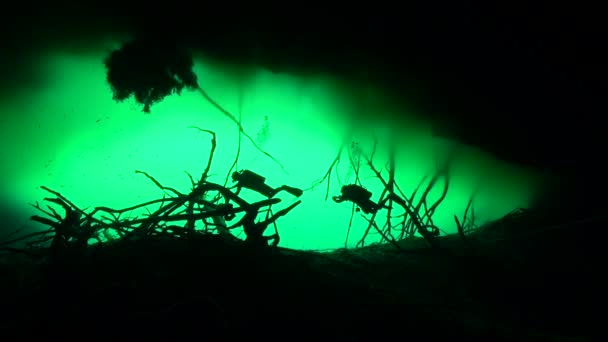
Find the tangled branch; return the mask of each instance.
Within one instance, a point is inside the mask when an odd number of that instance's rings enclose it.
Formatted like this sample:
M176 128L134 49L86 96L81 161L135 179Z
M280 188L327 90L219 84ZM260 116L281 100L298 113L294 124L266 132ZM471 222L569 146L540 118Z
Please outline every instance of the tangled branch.
M229 231L241 227L246 235L245 244L266 245L272 240L275 247L280 240L275 222L302 202L298 201L258 222L258 214L262 211L269 211L270 207L281 202L279 198L269 198L251 203L245 200L225 186L207 181L216 149L217 140L214 132L196 127L191 127L212 136L210 153L200 179L196 181L188 174L192 187L189 193L184 193L172 187L166 186L145 171L136 170L135 174L140 174L147 178L164 193L162 198L150 200L126 208L118 209L102 206L98 206L89 211L78 207L60 193L44 186L40 188L54 196L43 200L62 208L64 213L60 213L50 205L43 208L39 202L31 205L46 216L33 215L30 219L49 227L47 230L17 237L0 243L0 247L13 252L20 251L32 253L12 246L16 243L25 242L26 247L34 247L50 243L48 256L54 259L69 250L84 253L91 239L102 243L139 239L152 236L169 236L175 238L191 237L197 234L218 234L236 239ZM206 219L212 218L227 222L233 219L239 214L244 214L243 218L229 227L224 226L210 229ZM263 236L266 228L271 224L275 225L275 235ZM206 194L211 192L218 193L212 200L206 200ZM138 210L144 210L149 214L138 216L133 214ZM204 229L196 229L196 222L203 222ZM186 221L184 226L177 225L178 221ZM157 210L151 208L158 205Z

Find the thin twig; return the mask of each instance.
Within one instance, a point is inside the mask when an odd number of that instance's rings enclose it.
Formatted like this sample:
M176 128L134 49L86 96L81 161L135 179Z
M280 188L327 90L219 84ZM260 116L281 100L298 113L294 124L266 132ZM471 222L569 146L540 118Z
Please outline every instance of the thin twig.
M265 151L256 143L254 139L245 132L241 124L231 113L226 110L208 95L203 89L199 87L198 89L202 96L211 104L231 120L238 126L240 132L252 143L255 148L268 157L280 166L284 173L288 173L287 172L283 165L274 157L269 153Z
M326 172L323 177L313 182L313 183L310 188L304 189L304 191L308 191L313 189L327 180L327 186L326 190L325 201L327 201L329 194L331 175L334 168L336 168L340 160L341 156L343 150L346 145L346 141L344 141L337 154L335 158Z
M216 136L215 132L206 129L202 129L198 127L194 126L190 126L189 128L193 128L199 130L197 131L205 132L211 134L212 138L211 143L211 149L210 154L208 158L207 164L205 168L199 181L200 182L202 182L206 180L212 163L213 158L216 148L217 141L216 140Z
M153 177L148 174L147 172L143 171L135 170L135 174L142 174L149 179L160 189L164 191L170 191L177 195L178 196L183 196L183 194L173 188L164 186L158 181Z

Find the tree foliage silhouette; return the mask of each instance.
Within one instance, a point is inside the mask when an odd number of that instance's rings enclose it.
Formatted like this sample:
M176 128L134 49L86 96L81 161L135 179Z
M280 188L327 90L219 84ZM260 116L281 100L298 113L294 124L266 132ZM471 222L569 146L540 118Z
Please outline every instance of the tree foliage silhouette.
M113 99L117 101L123 101L132 95L138 103L142 104L144 112L149 113L152 105L163 100L167 96L175 93L180 95L183 88L195 89L199 88L196 75L193 71L193 58L187 50L167 40L141 39L141 38L126 43L119 49L112 51L104 60L107 71L107 80L111 87L113 94Z

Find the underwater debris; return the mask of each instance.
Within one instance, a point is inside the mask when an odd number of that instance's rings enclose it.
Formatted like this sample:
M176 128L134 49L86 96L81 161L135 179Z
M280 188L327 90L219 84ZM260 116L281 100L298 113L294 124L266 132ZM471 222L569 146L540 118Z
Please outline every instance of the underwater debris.
M256 135L256 142L260 145L261 145L265 144L268 139L270 135L270 124L268 115L264 115L264 121L262 125Z
M251 203L245 200L225 186L207 181L216 147L215 132L194 127L201 131L212 135L212 144L206 168L197 182L188 174L192 183L191 193L183 193L174 188L165 186L146 172L137 170L134 172L143 175L152 181L164 194L163 198L150 200L127 208L120 209L98 206L88 212L72 203L60 193L43 186L40 188L56 196L44 200L60 206L65 210L65 215L61 215L50 205L47 210L37 203L32 206L51 218L32 215L31 220L50 226L47 230L15 238L0 243L0 247L13 245L18 242L26 242L26 248L46 246L50 244L48 256L51 261L62 255L76 257L85 253L91 239L96 240L99 244L116 243L133 239L141 239L154 236L189 239L197 235L218 235L225 238L238 239L229 230L242 227L246 235L245 244L257 247L267 247L270 240L275 248L280 240L276 221L299 205L301 200L273 213L271 207L282 201L269 195L267 199ZM242 179L237 188L247 187L260 190L264 194L270 194L265 190L272 189L272 195L279 191L285 190L295 195L301 194L301 190L285 186L273 189L264 184L265 178L246 170L237 174L242 176L248 174L257 176L261 183L252 184ZM226 222L234 219L239 212L245 214L237 223L227 226ZM265 231L272 224L276 231L270 236L264 236ZM147 216L141 217L133 214L137 209L149 212ZM256 222L261 211L266 212L266 218ZM219 194L208 199L207 194L212 192ZM196 223L203 223L203 229L196 229ZM185 226L176 225L180 221L186 221ZM159 205L158 209L154 210L150 207ZM10 247L12 252L19 250ZM211 218L213 223L206 221Z

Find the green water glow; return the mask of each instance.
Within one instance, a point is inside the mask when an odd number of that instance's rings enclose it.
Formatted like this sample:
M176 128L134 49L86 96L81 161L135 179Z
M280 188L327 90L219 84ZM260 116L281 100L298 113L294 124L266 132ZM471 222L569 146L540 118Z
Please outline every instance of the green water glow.
M25 224L33 229L43 228L27 219L35 210L27 205L48 196L38 186L44 185L60 192L81 207L102 205L119 208L162 197L162 193L147 179L133 170L144 170L166 185L187 192L191 183L184 171L199 176L206 164L210 145L210 137L187 127L195 126L216 131L218 144L210 181L222 184L237 151L237 129L232 122L203 100L197 92L187 92L169 97L152 108L152 114L141 113L141 107L133 102L115 103L105 79L105 70L102 62L106 49L84 54L59 51L42 56L41 72L44 82L3 104L0 129L6 143L1 152L1 174L6 197L23 215ZM288 185L307 188L326 172L348 131L364 151L371 151L373 132L379 140L375 166L381 170L387 161L388 132L397 126L397 182L405 193L410 193L422 178L446 157L448 150L456 154L448 196L435 214L435 223L446 233L455 233L454 214L461 215L472 192L476 190L474 205L478 223L498 218L516 208L527 206L536 189L535 177L531 172L496 160L482 151L433 136L428 123L402 108L388 105L379 89L334 79L326 75L300 76L272 73L261 69L232 67L198 56L195 68L200 84L214 99L237 117L240 109L244 129L285 166L287 174L275 163L255 150L247 140L243 139L239 168L247 168L264 175L271 186ZM317 249L343 247L351 210L351 204L324 201L326 183L302 195L302 204L278 221L282 247ZM352 183L355 178L345 150L337 175L332 173L330 196L340 194L340 183ZM378 198L382 189L381 184L363 164L361 177L365 186ZM367 222L357 214L348 245L353 246L366 226ZM283 201L277 208L287 206L295 200L288 194L279 194ZM440 183L431 194L431 199L440 195ZM244 197L249 200L260 198L257 194L245 193ZM398 122L394 120L395 113L405 118Z

